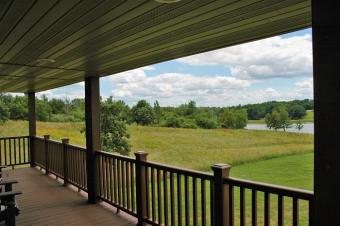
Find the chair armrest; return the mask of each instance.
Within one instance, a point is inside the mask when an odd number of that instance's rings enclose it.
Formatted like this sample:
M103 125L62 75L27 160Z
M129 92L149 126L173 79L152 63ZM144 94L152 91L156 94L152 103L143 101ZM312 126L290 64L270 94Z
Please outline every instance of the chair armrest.
M14 196L20 195L23 193L19 191L11 191L9 192L4 192L0 193L0 199L5 198L16 197Z
M16 180L10 179L8 180L0 180L0 186L3 185L14 184L19 182Z
M9 166L4 165L0 165L0 169L7 168Z

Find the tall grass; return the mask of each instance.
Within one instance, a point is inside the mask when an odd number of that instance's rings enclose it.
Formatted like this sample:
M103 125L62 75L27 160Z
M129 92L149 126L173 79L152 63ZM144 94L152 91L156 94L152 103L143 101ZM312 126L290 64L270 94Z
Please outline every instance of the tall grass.
M240 164L282 156L305 153L309 153L313 151L313 135L283 132L267 131L243 130L213 129L215 130L197 129L163 128L164 127L147 127L132 125L128 127L131 136L130 141L132 148L131 155L136 151L143 150L148 152L150 160L177 166L206 171L210 171L210 166L216 163L223 162L235 166ZM37 122L37 135L51 134L52 139L60 139L64 137L70 138L70 143L85 146L85 134L80 132L84 125L83 123L65 123ZM26 135L28 130L27 127L27 122L19 121L11 121L0 126L0 136L5 136Z

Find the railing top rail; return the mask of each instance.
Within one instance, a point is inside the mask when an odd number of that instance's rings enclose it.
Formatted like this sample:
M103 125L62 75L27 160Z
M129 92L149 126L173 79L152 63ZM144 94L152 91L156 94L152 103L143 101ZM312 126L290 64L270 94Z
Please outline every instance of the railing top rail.
M18 136L4 137L0 137L0 140L9 139L24 138L29 138L29 136L28 135L24 135L22 136Z
M34 138L40 140L44 140L44 138L40 136L34 136Z
M289 197L292 197L305 200L313 200L314 196L313 192L308 190L293 188L284 186L276 185L265 183L253 181L241 179L231 177L229 178L224 179L224 183L230 185L242 187L259 191L264 192L266 192Z
M56 140L50 139L48 139L48 142L51 143L55 144L62 145L62 142Z
M213 179L213 175L210 173L200 171L192 170L184 168L172 166L167 165L153 162L152 161L148 161L146 162L142 162L142 165L149 167L155 168L171 172L176 173L182 174L183 175L190 176L194 177L208 180L212 180Z
M130 157L117 154L113 153L111 153L103 151L96 151L96 155L103 155L103 156L116 158L120 160L131 162L135 162L136 160L134 158Z
M86 148L78 145L70 144L66 144L68 147L81 150L82 151L86 151Z

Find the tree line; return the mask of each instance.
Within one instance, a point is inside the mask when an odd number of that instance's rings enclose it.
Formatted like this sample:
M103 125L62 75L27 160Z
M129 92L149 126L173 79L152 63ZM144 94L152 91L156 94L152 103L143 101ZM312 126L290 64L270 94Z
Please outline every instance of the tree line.
M145 100L141 100L131 107L121 100L114 100L112 96L104 100L101 100L101 137L102 147L104 151L112 151L126 155L130 152L129 136L126 125L135 123L144 126L151 125L178 128L202 128L206 129L223 128L238 129L243 128L247 125L248 119L256 119L265 118L268 127L273 129L288 128L290 124L289 120L303 118L307 110L313 109L313 100L297 100L286 102L279 102L275 101L249 105L228 107L197 107L195 101L190 101L177 107L161 107L157 100L152 105ZM36 117L38 121L67 122L83 122L85 119L85 102L82 98L70 100L65 100L53 98L49 100L45 95L40 98L36 98ZM27 97L23 96L2 95L0 97L0 123L9 120L26 120L28 112L27 103Z
M122 120L129 124L135 123L141 125L153 125L180 128L202 128L211 129L220 127L227 128L242 128L246 126L247 120L253 120L264 119L273 112L287 111L289 119L302 119L306 114L306 110L313 110L313 100L305 99L306 100L280 101L273 101L256 104L241 105L229 107L197 107L195 101L191 101L176 107L161 107L157 99L152 105L144 100L138 101L134 106L130 107L124 101L118 100L114 100L111 96L105 100L101 100L101 106L108 104L114 106L110 109L116 112ZM66 99L57 99L55 98L49 99L45 96L36 99L36 114L38 121L65 122L81 122L85 120L85 102L83 98L70 100ZM27 119L28 110L27 109L27 98L23 96L2 95L0 97L0 121L13 120L23 120Z

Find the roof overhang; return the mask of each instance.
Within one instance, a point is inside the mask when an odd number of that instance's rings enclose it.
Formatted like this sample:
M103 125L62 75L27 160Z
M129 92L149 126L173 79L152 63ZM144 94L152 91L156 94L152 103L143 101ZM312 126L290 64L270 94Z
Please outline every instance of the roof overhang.
M33 0L0 0L0 92L36 92L54 88L82 81L88 76L105 76L151 64L255 40L301 29L311 26L311 0L184 0L171 4L164 4L151 0L104 0L98 1L62 0L37 1Z

